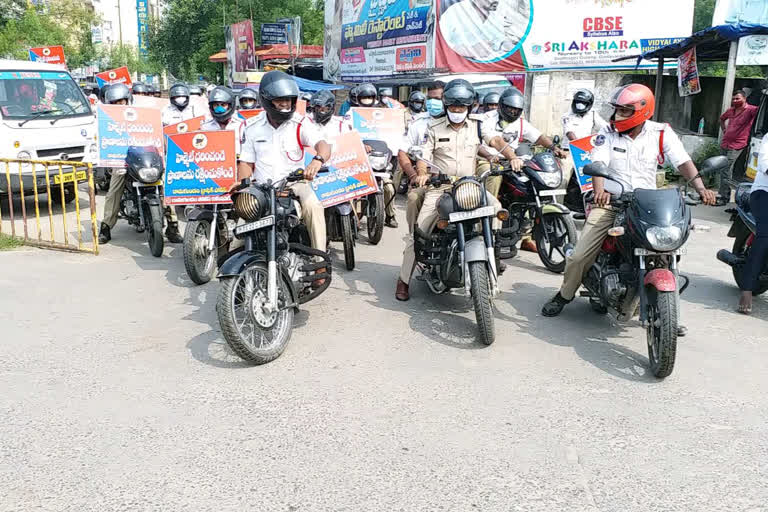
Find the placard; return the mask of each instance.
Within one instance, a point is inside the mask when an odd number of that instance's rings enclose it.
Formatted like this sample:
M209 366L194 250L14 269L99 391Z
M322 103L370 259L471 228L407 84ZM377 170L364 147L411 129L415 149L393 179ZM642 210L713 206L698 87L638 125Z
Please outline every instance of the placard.
M224 204L232 202L227 192L235 181L237 169L236 165L235 132L226 129L218 131L203 131L173 134L168 136L168 150L166 156L164 183L164 200L166 205L215 204Z
M163 155L163 133L160 110L129 106L98 104L97 109L99 167L125 167L125 158L129 147L155 147L159 154Z
M594 141L595 137L602 137L602 135L594 135L574 140L569 143L570 149L570 153L574 166L574 170L578 179L582 195L593 190L592 177L583 174L583 168L589 163L591 163L590 155L594 147Z
M118 83L123 83L130 87L132 84L130 73L127 67L118 68L98 73L95 76L99 88L103 87L104 85Z
M318 199L325 208L377 192L378 188L360 135L354 132L348 132L336 137L334 152L326 165L329 169L329 173L319 174L309 183ZM316 154L312 148L305 148L305 166L309 165Z
M353 129L359 133L362 139L373 139L385 141L393 152L397 154L398 146L405 132L405 110L401 109L377 108L363 108L355 107L350 109L345 118L352 123ZM391 144L395 146L389 146Z
M171 135L179 133L185 133L199 131L205 118L204 116L201 116L193 118L174 124L168 125L163 128L163 133L166 135Z
M30 61L42 62L52 64L66 65L64 50L62 46L45 46L41 47L29 48L29 53Z
M236 112L241 119L246 120L256 116L262 113L264 109L243 109Z

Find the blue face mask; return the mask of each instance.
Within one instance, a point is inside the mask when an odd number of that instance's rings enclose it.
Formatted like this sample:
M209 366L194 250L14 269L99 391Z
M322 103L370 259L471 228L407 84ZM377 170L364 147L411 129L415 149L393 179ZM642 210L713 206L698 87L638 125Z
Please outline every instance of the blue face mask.
M444 112L444 108L442 100L431 98L426 100L426 108L428 113L433 117L439 116Z
M220 106L216 106L213 108L213 112L217 114L224 114L227 112L228 108L224 106L218 105Z

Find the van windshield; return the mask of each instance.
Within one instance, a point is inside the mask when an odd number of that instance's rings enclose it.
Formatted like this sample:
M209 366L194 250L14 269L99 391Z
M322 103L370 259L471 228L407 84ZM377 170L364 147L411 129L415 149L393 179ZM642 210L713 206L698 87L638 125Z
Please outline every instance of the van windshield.
M0 113L3 119L23 120L30 119L42 119L74 117L92 114L89 103L69 74L63 72L49 71L0 71Z

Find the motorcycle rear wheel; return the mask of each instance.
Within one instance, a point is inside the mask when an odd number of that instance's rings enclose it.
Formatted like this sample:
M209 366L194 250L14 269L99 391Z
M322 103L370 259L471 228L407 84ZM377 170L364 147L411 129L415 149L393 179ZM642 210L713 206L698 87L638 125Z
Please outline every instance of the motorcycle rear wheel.
M383 235L385 218L385 206L383 194L375 194L372 196L368 196L366 218L368 236L369 242L376 246L381 240Z
M222 278L216 306L218 319L226 342L235 353L244 360L259 365L273 361L283 353L291 336L293 323L294 309L288 308L269 314L262 307L267 295L268 270L264 264L259 262L251 265L238 275ZM278 305L282 307L289 299L287 287L284 281L278 275Z
M476 318L480 333L480 339L483 344L490 345L495 341L495 333L491 291L489 281L488 270L485 262L481 261L476 261L468 264L470 281L471 281L470 290L473 302Z
M211 280L215 273L218 256L218 251L217 244L214 244L213 250L208 250L209 235L211 225L209 221L205 220L188 222L184 233L183 250L184 262L186 270L189 276L194 283L200 285L205 284Z
M746 259L751 248L747 244L751 233L745 226L735 238L732 253L735 255L744 257ZM737 285L742 289L743 283L743 279L744 265L734 265L732 268L733 275ZM768 291L768 282L762 281L758 285L757 289L753 291L753 296L760 295ZM767 274L763 271L763 275Z
M677 292L662 292L656 291L655 298L649 296L647 338L650 369L654 376L661 379L667 377L673 372L676 356L678 325L678 307Z
M345 262L347 270L352 270L355 268L354 235L352 224L352 215L343 215L340 217L342 232L342 238L344 250Z

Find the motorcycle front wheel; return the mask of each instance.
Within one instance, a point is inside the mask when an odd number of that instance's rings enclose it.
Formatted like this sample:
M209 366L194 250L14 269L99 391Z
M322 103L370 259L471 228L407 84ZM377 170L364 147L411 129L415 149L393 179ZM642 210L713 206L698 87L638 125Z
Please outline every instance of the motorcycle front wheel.
M156 257L161 257L163 252L164 245L163 230L163 215L162 206L158 205L148 205L147 210L149 215L146 220L149 225L147 229L148 235L148 244L152 255Z
M355 268L354 235L352 224L352 215L341 215L340 219L345 260L347 270L352 270Z
M374 194L367 197L367 207L366 218L368 236L369 242L374 245L378 244L382 238L383 234L385 218L385 206L383 194Z
M469 263L470 290L475 312L476 318L480 333L480 339L483 344L490 345L495 341L495 333L491 291L489 281L488 270L485 262L481 261L476 261Z
M656 291L654 296L649 297L647 339L650 368L654 376L658 378L665 378L673 372L676 356L678 324L678 309L677 292L664 292Z
M264 310L267 303L268 271L264 263L253 263L237 276L222 278L217 301L217 314L224 338L231 349L240 357L246 361L259 365L267 363L279 357L285 349L292 333L294 308L281 309L275 313ZM280 308L290 300L285 282L278 275L278 304Z
M218 251L217 244L214 244L213 250L208 249L209 236L211 225L209 221L205 220L188 222L184 233L183 250L184 262L186 270L189 276L194 283L200 285L207 283L213 278L215 272L218 255Z
M537 251L544 266L553 273L563 273L566 264L565 249L566 244L576 244L577 238L577 232L573 219L568 215L557 213L549 213L543 215L534 227L533 236L537 246Z

